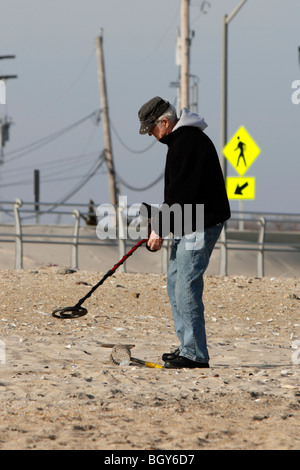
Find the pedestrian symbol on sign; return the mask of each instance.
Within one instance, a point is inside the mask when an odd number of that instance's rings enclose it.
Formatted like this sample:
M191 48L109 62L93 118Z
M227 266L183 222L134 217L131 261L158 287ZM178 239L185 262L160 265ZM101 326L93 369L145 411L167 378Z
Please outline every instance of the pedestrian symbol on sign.
M246 148L246 144L241 141L239 135L237 138L239 142L235 150L235 151L239 150L240 152L240 153L238 157L237 164L237 168L239 165L241 157L242 158L244 162L245 167L247 167L246 161L245 158L244 152Z
M223 150L223 154L232 165L239 175L242 176L246 173L252 164L256 159L260 153L260 149L256 143L245 128L241 126L236 133L230 140L226 145Z

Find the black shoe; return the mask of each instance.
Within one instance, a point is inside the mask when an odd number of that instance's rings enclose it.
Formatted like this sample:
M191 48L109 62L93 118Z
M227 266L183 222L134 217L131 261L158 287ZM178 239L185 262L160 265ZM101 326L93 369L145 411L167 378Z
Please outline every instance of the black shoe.
M164 362L168 361L173 360L177 357L179 356L180 352L180 348L178 348L173 352L169 353L165 353L162 355L162 359Z
M202 363L194 361L182 356L178 356L174 358L176 359L170 360L165 362L164 367L165 368L173 369L184 368L209 368L209 364L207 363Z

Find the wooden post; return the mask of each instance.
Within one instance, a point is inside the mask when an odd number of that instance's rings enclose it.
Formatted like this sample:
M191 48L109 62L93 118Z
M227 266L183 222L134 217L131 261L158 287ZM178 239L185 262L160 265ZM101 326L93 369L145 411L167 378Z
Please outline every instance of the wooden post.
M40 171L38 170L34 170L34 192L35 206L36 220L36 224L38 224L40 223L40 219L39 212L40 208L39 204L40 200Z
M115 178L115 172L113 158L111 138L109 119L108 104L106 85L105 70L104 64L103 41L103 31L101 28L100 32L100 36L96 38L96 44L98 61L99 81L101 100L101 105L103 128L104 132L105 146L106 161L108 170L109 188L111 204L117 207L117 188Z

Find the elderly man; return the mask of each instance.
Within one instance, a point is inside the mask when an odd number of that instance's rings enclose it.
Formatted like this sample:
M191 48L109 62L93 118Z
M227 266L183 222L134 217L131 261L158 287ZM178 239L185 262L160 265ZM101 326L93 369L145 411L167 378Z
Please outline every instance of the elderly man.
M224 180L216 150L211 140L203 131L207 126L203 118L183 108L179 119L173 106L168 101L156 96L142 106L138 114L140 122L140 134L149 134L168 147L165 170L164 205L172 206L176 204L182 208L183 219L186 206L193 207L192 219L188 225L183 224L182 237L175 234L170 259L167 278L168 293L173 315L175 330L181 345L173 352L163 354L164 367L173 369L182 368L209 368L209 355L207 347L203 299L203 276L207 268L211 254L222 230L224 222L230 218L230 209L225 187ZM158 221L163 222L158 212L147 244L152 251L160 250L165 234ZM196 207L204 204L204 229L199 230ZM175 232L171 221L170 232Z

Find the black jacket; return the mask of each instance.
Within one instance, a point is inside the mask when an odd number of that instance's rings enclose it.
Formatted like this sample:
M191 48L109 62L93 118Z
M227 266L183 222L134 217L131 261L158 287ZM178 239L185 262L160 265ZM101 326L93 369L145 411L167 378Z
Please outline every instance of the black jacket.
M196 127L188 126L182 126L161 139L160 142L168 146L168 151L166 160L165 173L164 203L170 207L175 204L179 204L184 212L184 205L189 204L193 205L193 217L192 230L187 231L184 226L184 234L196 230L197 226L195 215L195 209L196 205L204 205L204 229L224 222L230 218L231 214L222 171L217 153L214 145L210 139L203 131ZM161 236L167 236L159 227L159 234L156 225L156 232ZM171 222L171 227L170 231L174 233L174 229Z

